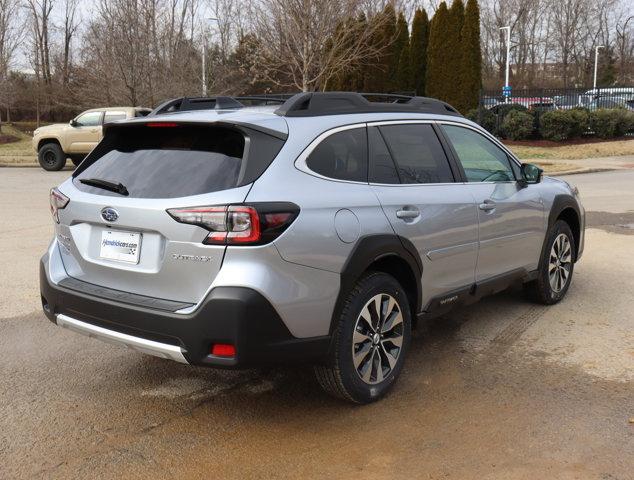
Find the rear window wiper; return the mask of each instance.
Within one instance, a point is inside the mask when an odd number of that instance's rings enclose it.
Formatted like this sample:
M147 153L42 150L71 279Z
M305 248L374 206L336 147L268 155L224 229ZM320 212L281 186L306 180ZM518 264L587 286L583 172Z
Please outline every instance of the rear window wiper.
M115 183L100 179L96 178L90 178L86 179L80 179L79 181L83 184L110 191L125 196L129 195L127 188L121 183Z

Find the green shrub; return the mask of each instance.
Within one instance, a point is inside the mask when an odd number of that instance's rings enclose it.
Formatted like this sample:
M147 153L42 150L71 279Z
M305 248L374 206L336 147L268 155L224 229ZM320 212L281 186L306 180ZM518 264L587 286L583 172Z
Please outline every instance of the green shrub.
M506 114L502 123L502 132L506 138L513 140L521 140L529 138L533 131L533 125L534 121L533 116L529 113L515 109L513 109Z
M545 139L555 141L561 141L582 136L588 129L588 112L582 109L575 109L571 110L555 110L543 113L540 119L540 134Z
M590 126L590 113L588 109L578 107L572 109L568 111L574 120L573 129L571 133L571 138L577 138L582 136L588 133Z
M623 136L631 126L631 113L624 109L598 109L590 114L590 127L597 137L606 139Z
M478 124L491 133L495 133L496 125L496 119L495 115L490 110L483 108L473 109L466 114L466 118Z

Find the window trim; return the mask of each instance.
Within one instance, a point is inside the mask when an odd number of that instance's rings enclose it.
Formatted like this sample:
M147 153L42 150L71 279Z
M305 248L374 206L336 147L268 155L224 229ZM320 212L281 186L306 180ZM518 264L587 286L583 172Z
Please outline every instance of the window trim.
M460 163L452 146L441 127L445 124L469 129L485 137L506 153L510 163L514 162L519 169L522 164L509 149L504 146L500 141L484 129L463 122L440 119L404 119L402 120L378 120L367 122L360 122L332 128L323 132L310 142L307 147L303 150L294 162L295 168L309 175L329 181L361 185L369 185L385 187L403 187L408 188L432 185L450 185L476 183L467 181ZM455 178L454 182L414 184L385 184L366 181L366 182L338 179L324 176L310 169L306 162L311 153L323 140L336 133L347 130L358 128L380 127L382 125L397 125L400 124L432 124L442 146ZM483 184L517 183L517 176L515 181L495 182L476 182ZM511 166L514 176L516 171ZM369 162L369 150L368 152L368 164ZM455 167L458 171L453 171Z

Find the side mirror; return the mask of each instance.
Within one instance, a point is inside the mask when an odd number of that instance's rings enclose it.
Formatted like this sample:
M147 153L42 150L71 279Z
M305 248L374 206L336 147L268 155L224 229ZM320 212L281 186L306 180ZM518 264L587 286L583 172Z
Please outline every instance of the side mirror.
M78 125L78 121L77 123L76 119L72 119L71 121L70 119L69 125L73 127L77 127Z
M543 174L543 170L537 166L529 163L521 164L521 174L522 178L521 181L525 186L531 184L536 184L541 182Z

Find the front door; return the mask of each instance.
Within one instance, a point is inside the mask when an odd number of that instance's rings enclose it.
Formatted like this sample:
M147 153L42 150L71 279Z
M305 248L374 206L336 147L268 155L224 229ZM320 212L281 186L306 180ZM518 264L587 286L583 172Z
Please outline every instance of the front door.
M458 300L457 291L466 291L473 285L477 254L477 212L472 196L462 183L455 183L455 175L432 123L390 123L368 126L370 183L379 200L382 207L396 234L406 239L414 245L423 263L422 283L423 287L422 304L424 308L433 304L448 305Z
M76 118L74 123L70 128L68 134L68 153L88 154L97 144L101 140L103 111L92 111L81 114Z
M477 206L479 225L479 248L476 275L477 282L508 273L535 270L538 264L545 233L544 212L542 200L537 185L522 186L515 177L519 172L505 151L484 135L473 129L453 124L443 124L442 129L454 151L467 181L466 186Z

